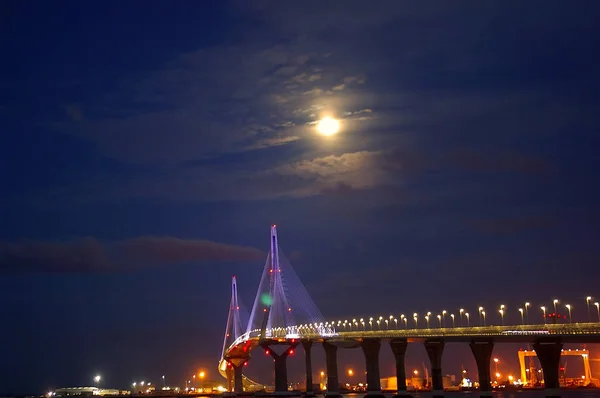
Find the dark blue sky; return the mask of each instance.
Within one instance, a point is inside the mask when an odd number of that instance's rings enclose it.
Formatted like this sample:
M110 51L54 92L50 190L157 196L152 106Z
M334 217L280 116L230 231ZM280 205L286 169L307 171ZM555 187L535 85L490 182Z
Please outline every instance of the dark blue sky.
M100 371L111 387L165 374L180 383L188 373L201 367L214 374L225 324L231 274L238 275L241 298L250 306L260 277L272 222L279 225L281 245L322 312L329 318L431 311L449 308L508 305L511 321L518 322L517 308L525 299L541 305L556 296L573 301L582 318L586 294L600 295L598 284L600 198L597 150L600 146L597 1L581 1L576 6L559 1L430 3L328 1L280 2L276 1L80 2L4 1L0 7L0 261L0 387L5 392L37 391L61 385L90 384L92 375ZM327 115L340 119L341 131L331 138L317 135L314 122ZM414 356L409 366L419 365L423 353ZM292 365L293 379L299 377L300 365ZM451 373L461 365L448 358ZM391 373L391 361L382 373Z

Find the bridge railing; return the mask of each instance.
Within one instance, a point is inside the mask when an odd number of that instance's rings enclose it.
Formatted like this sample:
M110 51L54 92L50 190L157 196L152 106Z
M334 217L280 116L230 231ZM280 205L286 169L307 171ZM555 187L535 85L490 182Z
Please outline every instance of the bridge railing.
M445 328L385 329L341 331L337 334L341 337L354 338L374 336L383 337L423 337L434 336L438 337L451 336L476 336L521 335L545 335L596 334L600 333L600 323L576 323L572 324L519 325L501 326L484 326Z

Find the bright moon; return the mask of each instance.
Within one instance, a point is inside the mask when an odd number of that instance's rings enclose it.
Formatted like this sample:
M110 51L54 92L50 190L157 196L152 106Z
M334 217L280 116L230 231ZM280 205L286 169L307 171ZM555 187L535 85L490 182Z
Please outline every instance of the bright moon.
M325 117L319 121L317 125L317 129L321 134L326 136L330 136L338 132L340 126L339 121L329 117Z

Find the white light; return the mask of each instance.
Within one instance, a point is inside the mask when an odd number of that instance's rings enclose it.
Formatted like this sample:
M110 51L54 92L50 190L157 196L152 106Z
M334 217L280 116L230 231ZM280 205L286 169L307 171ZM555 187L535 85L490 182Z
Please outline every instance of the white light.
M318 122L317 127L318 132L325 136L329 136L333 135L339 131L340 125L338 121L330 117L325 117Z

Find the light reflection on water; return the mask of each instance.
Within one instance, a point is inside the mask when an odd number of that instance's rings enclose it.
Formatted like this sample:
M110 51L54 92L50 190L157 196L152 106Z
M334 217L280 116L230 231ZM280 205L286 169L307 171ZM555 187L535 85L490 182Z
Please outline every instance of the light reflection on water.
M527 391L493 392L492 398L545 398L545 394L543 390L531 390ZM561 398L600 398L600 389L582 389L580 390L561 390ZM480 396L478 391L472 392L444 392L444 398L479 398ZM410 392L410 395L415 398L432 398L432 394L427 392L420 393ZM364 394L345 394L344 397L353 398L362 398L366 395ZM394 394L385 394L386 396L391 398Z

